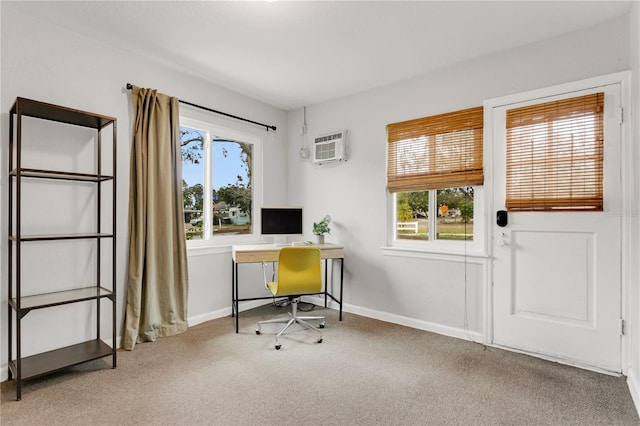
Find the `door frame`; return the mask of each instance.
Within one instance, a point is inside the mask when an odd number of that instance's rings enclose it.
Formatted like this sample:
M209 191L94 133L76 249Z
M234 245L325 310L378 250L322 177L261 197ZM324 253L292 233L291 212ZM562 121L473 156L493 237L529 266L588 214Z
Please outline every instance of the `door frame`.
M488 280L485 295L486 316L484 321L486 326L485 343L491 346L501 347L494 343L494 302L493 285L494 229L495 211L493 190L494 180L493 151L495 147L493 139L494 129L494 108L538 98L544 98L561 94L612 84L620 84L622 110L617 112L621 118L621 162L620 166L621 178L621 269L620 310L622 319L627 323L630 309L628 293L630 270L629 256L631 244L630 237L632 203L634 199L631 190L633 186L632 178L633 154L631 139L630 117L631 105L631 70L615 73L523 92L490 99L483 102L484 112L484 141L485 193L486 219L485 228L487 233L486 244L489 257L488 268ZM627 330L636 328L634 323L631 327L625 324L625 332L621 337L621 373L626 375L631 357L631 337ZM611 374L611 372L583 365L578 365L568 360L553 358L537 353L527 353L530 355L582 368L590 369ZM513 352L512 348L505 348Z

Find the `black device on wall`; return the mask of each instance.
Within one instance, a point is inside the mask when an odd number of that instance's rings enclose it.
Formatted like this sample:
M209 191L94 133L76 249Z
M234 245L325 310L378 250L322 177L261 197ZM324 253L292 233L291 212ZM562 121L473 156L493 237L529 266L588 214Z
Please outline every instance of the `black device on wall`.
M501 227L505 227L508 223L508 214L506 210L499 210L498 212L497 210L496 221L497 225Z

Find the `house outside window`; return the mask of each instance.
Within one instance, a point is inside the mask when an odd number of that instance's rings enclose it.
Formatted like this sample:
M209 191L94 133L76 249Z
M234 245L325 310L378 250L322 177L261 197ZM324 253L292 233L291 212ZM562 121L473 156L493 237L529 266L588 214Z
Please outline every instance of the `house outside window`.
M182 158L182 180L185 233L189 247L208 245L230 244L239 242L255 240L258 236L255 221L255 200L260 200L261 176L261 141L254 135L220 127L212 124L182 117L180 121L181 152Z
M396 231L396 238L400 240L420 241L441 240L473 240L474 230L474 187L457 187L435 190L395 193Z

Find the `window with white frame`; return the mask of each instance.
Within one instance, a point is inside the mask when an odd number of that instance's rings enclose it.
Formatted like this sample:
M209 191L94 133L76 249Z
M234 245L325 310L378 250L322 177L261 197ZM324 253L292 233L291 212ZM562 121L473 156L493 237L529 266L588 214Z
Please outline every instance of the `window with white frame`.
M182 163L182 180L185 234L190 246L206 244L221 244L256 239L258 232L254 221L256 209L254 200L260 200L261 162L261 146L259 138L253 135L219 127L212 124L181 117L180 128Z
M474 187L456 187L436 190L401 192L395 194L395 231L396 239L417 241L444 240L473 240L474 230Z
M392 195L392 225L391 234L395 242L412 244L416 242L453 241L465 241L474 240L474 206L477 194L483 183L483 107L478 107L465 110L407 121L388 125L387 188Z

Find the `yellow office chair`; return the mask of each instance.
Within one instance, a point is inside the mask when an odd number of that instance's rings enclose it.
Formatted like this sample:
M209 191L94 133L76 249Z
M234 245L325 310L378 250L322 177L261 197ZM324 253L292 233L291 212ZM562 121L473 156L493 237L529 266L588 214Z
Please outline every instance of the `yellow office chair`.
M292 311L287 318L260 321L256 330L256 334L261 334L261 325L271 323L287 323L277 334L275 340L275 348L280 350L281 346L278 339L292 324L297 323L318 333L319 337L316 343L322 343L323 339L321 330L309 324L307 320L320 320L319 328L325 328L325 316L297 316L297 306L301 295L320 293L322 286L321 261L320 249L311 247L283 247L279 253L277 282L265 282L267 288L275 297L288 296L292 306Z

